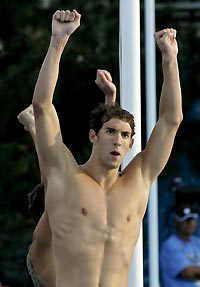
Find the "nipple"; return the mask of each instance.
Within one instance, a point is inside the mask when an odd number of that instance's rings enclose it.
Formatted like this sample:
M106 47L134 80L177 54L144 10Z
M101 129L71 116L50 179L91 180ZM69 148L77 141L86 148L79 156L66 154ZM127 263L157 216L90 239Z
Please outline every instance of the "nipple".
M82 208L82 213L85 217L86 216L88 212L86 208Z
M130 222L131 218L131 216L129 214L127 217L127 222Z

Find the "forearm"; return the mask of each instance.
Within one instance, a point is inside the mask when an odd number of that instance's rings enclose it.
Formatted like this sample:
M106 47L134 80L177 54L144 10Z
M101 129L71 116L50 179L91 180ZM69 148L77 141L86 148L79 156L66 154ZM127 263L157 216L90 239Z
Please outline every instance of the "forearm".
M179 73L177 58L177 57L176 53L171 55L163 55L162 59L163 77L163 83L160 102L160 116L164 116L168 118L166 119L173 124L179 124L182 120L183 115L182 114L182 100Z
M110 105L111 106L115 104L116 100L116 91L111 92L113 93L105 94L105 103L106 105Z
M48 51L41 68L37 81L34 92L33 99L33 106L47 106L52 103L53 99L53 96L57 81L58 77L60 60L65 46L68 40L68 37L62 38L54 36L52 36L51 39Z
M184 278L184 279L193 281L195 280L199 280L200 278L200 267L198 266L191 266L187 268L182 271L180 275Z
M35 145L36 143L36 135L35 124L34 126L29 128L29 131Z
M97 73L95 82L100 89L101 89L105 96L105 104L111 106L115 104L116 100L116 94L117 90L115 84L112 82L112 78L110 73L106 70L97 69Z

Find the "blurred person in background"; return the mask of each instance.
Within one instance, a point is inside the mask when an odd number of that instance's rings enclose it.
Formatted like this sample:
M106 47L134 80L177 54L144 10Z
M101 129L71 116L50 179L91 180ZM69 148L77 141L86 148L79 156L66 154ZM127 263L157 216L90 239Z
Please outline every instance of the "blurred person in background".
M174 220L176 232L167 238L163 243L161 247L160 254L161 277L163 285L160 286L167 287L195 287L200 286L200 238L197 236L195 234L197 228L199 213L199 209L193 205L184 203L174 209Z

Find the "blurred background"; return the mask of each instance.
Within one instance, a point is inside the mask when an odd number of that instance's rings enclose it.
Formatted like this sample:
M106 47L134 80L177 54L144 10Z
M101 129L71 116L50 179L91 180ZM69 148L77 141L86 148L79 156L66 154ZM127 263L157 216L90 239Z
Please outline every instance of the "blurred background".
M94 82L97 68L109 70L119 91L119 1L115 0L70 0L66 1L58 0L1 0L0 5L0 121L0 246L0 282L11 287L22 286L22 270L24 261L34 228L34 224L27 212L27 195L40 180L37 158L32 140L29 135L18 122L17 115L31 103L34 87L40 67L47 50L51 33L51 22L52 14L58 9L71 9L75 8L82 14L81 26L72 37L62 58L59 80L57 85L54 103L59 116L64 141L69 147L79 163L84 162L88 157L90 150L88 142L88 118L89 112L97 102L104 102L104 97ZM158 179L159 193L158 201L159 211L159 242L161 243L167 235L171 234L173 227L171 223L170 212L172 206L185 196L199 204L200 200L200 128L200 71L200 1L161 1L156 1L156 31L171 26L178 31L179 56L178 56L183 99L184 120L178 132L170 159L166 167ZM145 146L146 132L145 82L144 63L144 4L141 0L141 69L142 103L142 145ZM145 287L148 287L148 251L147 214L144 219L144 267ZM162 81L160 53L157 49L157 94L159 99Z

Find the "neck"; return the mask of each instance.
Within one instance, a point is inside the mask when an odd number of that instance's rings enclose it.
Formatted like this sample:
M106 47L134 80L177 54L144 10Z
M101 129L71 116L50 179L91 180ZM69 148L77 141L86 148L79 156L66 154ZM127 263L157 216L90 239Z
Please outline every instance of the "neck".
M190 242L191 235L189 235L177 233L178 237L183 241L186 242Z
M85 172L85 173L96 181L101 187L103 189L106 191L114 184L119 176L119 172L118 168L108 169L99 164L99 162L94 161L90 159L85 163L86 164L80 165L81 170Z

